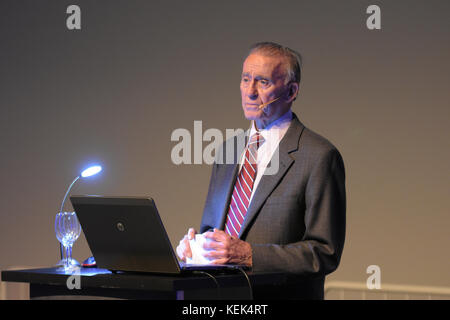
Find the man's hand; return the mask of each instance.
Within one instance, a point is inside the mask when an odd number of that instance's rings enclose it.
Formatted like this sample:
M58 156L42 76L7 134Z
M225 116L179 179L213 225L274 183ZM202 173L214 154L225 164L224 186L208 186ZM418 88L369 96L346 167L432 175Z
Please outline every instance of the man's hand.
M176 249L177 254L180 259L185 262L186 262L186 257L191 258L192 258L192 252L188 241L194 239L196 233L197 233L194 228L190 228L187 233L182 240L180 240L179 244Z
M215 228L213 232L205 232L204 234L205 238L213 240L205 242L204 247L205 250L210 250L207 254L203 255L207 258L213 259L212 264L239 264L248 266L252 266L252 250L250 244L242 240L232 237L223 231Z

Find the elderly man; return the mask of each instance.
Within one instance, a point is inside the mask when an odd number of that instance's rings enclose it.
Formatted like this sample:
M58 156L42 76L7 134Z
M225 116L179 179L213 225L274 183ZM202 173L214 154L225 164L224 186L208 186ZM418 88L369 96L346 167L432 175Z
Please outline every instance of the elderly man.
M259 295L255 291L255 297L272 298L323 298L324 277L337 268L343 249L345 234L345 214L346 208L344 164L340 153L329 141L305 127L290 109L299 92L301 55L288 48L274 43L258 43L252 47L243 65L240 87L244 116L252 122L245 149L232 164L218 162L214 163L200 230L209 241L203 246L207 250L205 257L218 264L242 264L252 267L253 271L276 271L286 273L290 278L289 284L277 291L263 292ZM190 227L187 235L181 240L177 248L178 257L184 261L192 255L188 240L193 238L197 231ZM272 159L277 161L277 172L268 174Z

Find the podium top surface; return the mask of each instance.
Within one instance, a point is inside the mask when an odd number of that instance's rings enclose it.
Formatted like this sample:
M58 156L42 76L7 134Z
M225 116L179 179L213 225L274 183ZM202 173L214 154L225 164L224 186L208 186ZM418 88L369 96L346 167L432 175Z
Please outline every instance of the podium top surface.
M68 278L74 275L79 275L84 287L99 288L170 291L185 290L196 288L210 288L216 286L209 275L203 272L189 272L178 274L162 274L121 272L113 273L109 270L93 268L81 268L72 273L60 271L56 268L42 268L40 269L7 270L1 271L1 277L2 281L13 282L20 282L34 284L59 285L66 285ZM282 284L286 282L285 274L281 273L260 273L246 272L253 286L254 285L259 286L278 284ZM240 285L248 280L240 270L228 271L224 272L218 272L206 271L211 275L219 282L228 285L226 286Z

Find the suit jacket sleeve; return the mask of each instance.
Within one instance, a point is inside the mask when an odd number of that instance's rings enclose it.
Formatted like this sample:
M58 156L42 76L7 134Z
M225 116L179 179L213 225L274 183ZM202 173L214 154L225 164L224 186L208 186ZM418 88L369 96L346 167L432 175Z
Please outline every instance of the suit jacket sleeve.
M221 228L216 222L216 214L215 216L217 204L216 201L218 200L214 197L217 179L217 166L218 166L216 162L214 162L212 169L209 186L206 201L204 207L203 214L200 226L200 233L205 233L203 232L209 231L215 228Z
M305 231L301 241L282 245L266 243L252 243L253 259L253 270L258 271L279 271L308 276L323 276L335 270L338 266L343 248L345 235L345 213L346 209L345 190L345 173L342 157L336 149L328 149L312 166L306 186L301 197L304 201L304 212L297 212L304 216Z

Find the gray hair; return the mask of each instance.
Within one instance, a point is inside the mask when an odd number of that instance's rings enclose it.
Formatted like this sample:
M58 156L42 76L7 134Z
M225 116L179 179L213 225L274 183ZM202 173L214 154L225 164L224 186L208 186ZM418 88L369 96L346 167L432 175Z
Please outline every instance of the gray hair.
M281 56L287 59L288 65L286 70L287 74L286 83L293 81L300 85L301 75L302 58L301 54L296 51L289 48L273 42L260 42L251 46L248 55L255 53L260 53L267 56Z

